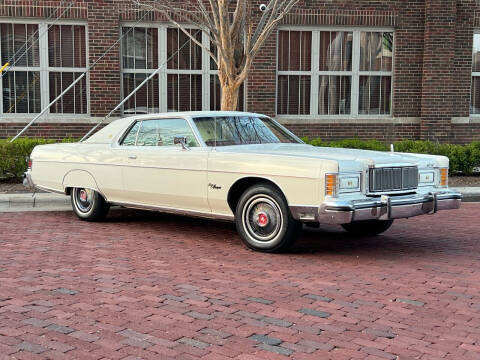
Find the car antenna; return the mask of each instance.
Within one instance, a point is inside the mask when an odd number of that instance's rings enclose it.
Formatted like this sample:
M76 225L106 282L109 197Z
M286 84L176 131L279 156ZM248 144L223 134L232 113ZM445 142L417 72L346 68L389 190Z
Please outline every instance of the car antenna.
M216 130L217 122L217 117L214 117L214 150L216 150L217 134L217 128Z

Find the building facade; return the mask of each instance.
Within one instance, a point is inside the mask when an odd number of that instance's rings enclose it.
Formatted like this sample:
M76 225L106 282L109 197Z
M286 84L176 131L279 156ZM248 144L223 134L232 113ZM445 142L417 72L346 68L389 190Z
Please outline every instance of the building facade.
M375 138L386 142L401 139L426 139L445 142L464 143L480 139L480 2L473 0L324 0L301 0L267 40L255 61L247 81L241 90L239 109L262 113L274 117L299 135L327 139L354 138L368 139ZM0 138L12 137L96 61L102 57L95 66L27 131L26 135L53 138L80 137L99 121L152 72L161 67L160 72L126 102L112 118L138 113L218 109L220 105L220 90L215 64L204 51L156 13L141 11L125 0L66 1L6 0L0 4L0 52L2 64L14 57L14 66L2 74L0 105ZM208 46L208 37L193 26L190 30L199 41ZM262 16L258 6L262 1L256 1L253 16Z

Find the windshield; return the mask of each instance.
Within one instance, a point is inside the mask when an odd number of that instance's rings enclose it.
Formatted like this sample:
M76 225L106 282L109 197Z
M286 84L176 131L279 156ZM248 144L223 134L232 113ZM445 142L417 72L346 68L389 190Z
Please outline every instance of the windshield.
M240 116L234 116L230 117L198 117L193 120L199 132L207 146L222 146L252 144L283 143L301 143L298 139L290 134L271 119L264 117Z

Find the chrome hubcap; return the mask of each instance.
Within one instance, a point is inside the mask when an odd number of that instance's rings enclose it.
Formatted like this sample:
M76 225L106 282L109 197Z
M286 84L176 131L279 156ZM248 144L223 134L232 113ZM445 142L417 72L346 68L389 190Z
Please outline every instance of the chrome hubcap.
M93 205L93 191L89 189L77 188L75 191L74 196L77 207L78 210L85 213L91 210L91 209Z
M269 196L263 194L252 197L245 205L242 216L242 221L248 234L254 241L267 242L274 240L278 234L280 232L283 220L279 205L277 203L274 199Z

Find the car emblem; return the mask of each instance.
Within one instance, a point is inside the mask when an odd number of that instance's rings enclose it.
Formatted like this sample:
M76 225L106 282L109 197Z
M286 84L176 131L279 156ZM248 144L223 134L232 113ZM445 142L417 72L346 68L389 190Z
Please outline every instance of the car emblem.
M215 190L221 189L221 186L217 186L217 184L208 183L210 184L207 185L212 189L216 189Z

